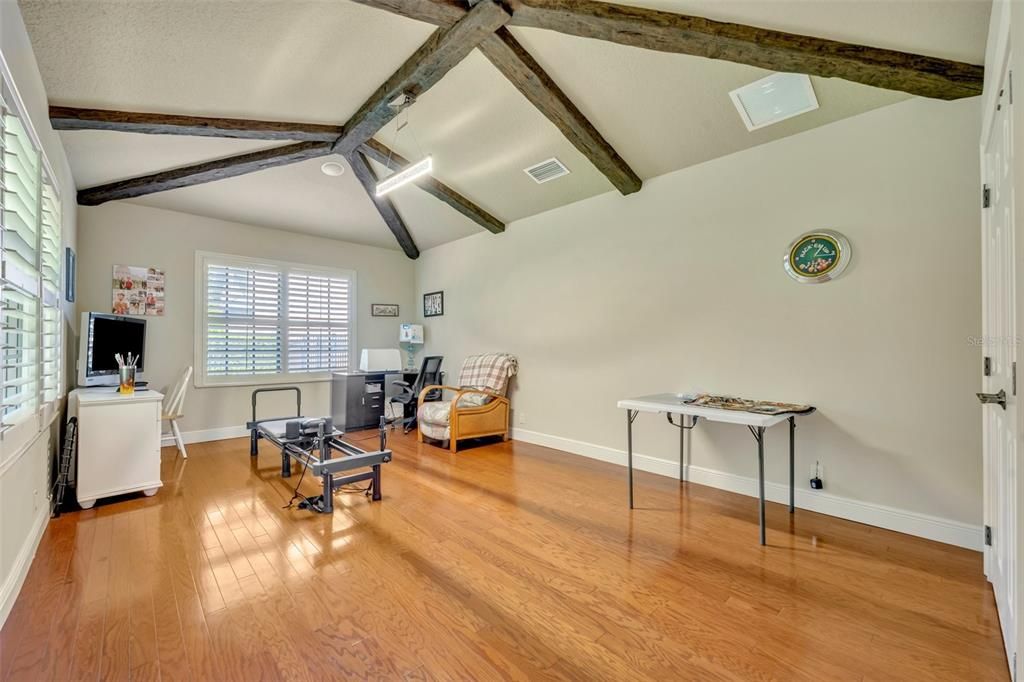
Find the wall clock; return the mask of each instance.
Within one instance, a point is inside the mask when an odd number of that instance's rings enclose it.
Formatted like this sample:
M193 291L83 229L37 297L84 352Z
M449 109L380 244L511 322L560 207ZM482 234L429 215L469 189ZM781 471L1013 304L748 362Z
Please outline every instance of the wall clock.
M802 283L821 283L830 281L838 277L847 268L852 256L852 251L848 240L840 233L830 230L819 230L802 234L790 244L784 257L784 269L795 280Z

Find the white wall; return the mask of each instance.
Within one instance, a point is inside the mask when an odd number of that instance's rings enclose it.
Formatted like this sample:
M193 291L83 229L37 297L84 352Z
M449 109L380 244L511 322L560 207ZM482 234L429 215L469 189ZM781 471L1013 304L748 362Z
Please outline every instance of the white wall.
M425 319L428 352L442 353L452 379L466 354L505 350L519 356L520 372L512 399L517 437L624 461L625 417L614 405L619 398L666 391L701 390L815 404L820 412L799 422L797 478L803 506L816 505L807 481L820 459L832 510L852 500L867 521L872 510L950 520L958 543L979 546L982 496L978 350L969 339L980 334L979 166L977 149L980 98L953 103L914 99L648 181L640 193L626 197L610 193L513 223L504 236L476 235L426 251L417 264L417 293L445 290L445 316ZM848 235L854 250L853 266L836 282L811 287L792 282L782 270L784 250L798 233L817 228L834 228ZM740 428L705 424L694 431L692 465L703 481L730 486L757 474L752 437ZM635 448L649 457L640 464L666 474L677 471L678 435L661 417L639 417ZM786 430L778 427L767 435L769 481L787 482Z
M356 348L375 347L398 348L398 327L403 318L375 318L370 315L370 303L397 303L413 319L414 264L402 252L229 222L121 202L114 202L95 207L78 209L82 236L79 257L79 310L110 312L111 282L113 264L159 267L166 272L166 309L164 317L147 317L147 378L156 389L172 383L184 367L193 364L194 333L195 253L199 250L356 270L357 290ZM249 417L251 387L191 388L187 395L182 430L189 432L240 428ZM308 415L329 413L329 383L302 384L304 410ZM266 403L267 416L290 414L295 400L289 393L280 398L271 397ZM218 434L196 434L192 438L212 437Z
M49 452L58 425L46 420L39 426L28 424L30 428L10 432L0 439L0 625L4 621L22 583L48 515L47 501ZM75 187L60 139L49 125L47 98L31 46L16 1L0 0L0 52L11 74L28 116L52 168L62 195L64 245L74 248L76 244L76 216ZM75 316L75 305L69 302L65 307L65 340L70 336L70 322Z

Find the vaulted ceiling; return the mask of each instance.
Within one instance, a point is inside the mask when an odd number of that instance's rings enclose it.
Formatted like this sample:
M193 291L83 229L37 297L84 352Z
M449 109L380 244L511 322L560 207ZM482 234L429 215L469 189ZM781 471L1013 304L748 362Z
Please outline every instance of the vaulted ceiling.
M229 1L21 0L21 5L51 103L68 106L330 124L343 124L437 27L345 0ZM729 62L650 50L515 25L509 29L642 180L906 99L910 95L836 79L812 77L820 109L752 133L745 129L728 98L728 91L768 74L765 70ZM437 178L507 222L614 189L610 182L476 50L374 137L411 160L432 153ZM642 3L647 7L979 64L983 61L990 2L957 2L847 1L843 0L755 2L665 0ZM399 248L352 170L337 178L321 174L323 158L131 199L140 204L392 248ZM79 188L284 144L265 141L153 135L91 130L61 132ZM391 198L420 250L481 231L481 227L413 186L393 192ZM555 155L571 169L571 175L537 186L521 169ZM409 120L396 137L397 122Z

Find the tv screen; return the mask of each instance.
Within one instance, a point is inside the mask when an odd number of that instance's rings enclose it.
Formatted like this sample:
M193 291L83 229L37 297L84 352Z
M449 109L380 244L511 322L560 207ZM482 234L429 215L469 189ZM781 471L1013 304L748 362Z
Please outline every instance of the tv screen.
M88 375L105 374L115 374L119 371L115 355L119 353L127 360L128 353L140 358L136 366L139 372L143 371L145 335L146 322L122 316L91 314L90 325Z

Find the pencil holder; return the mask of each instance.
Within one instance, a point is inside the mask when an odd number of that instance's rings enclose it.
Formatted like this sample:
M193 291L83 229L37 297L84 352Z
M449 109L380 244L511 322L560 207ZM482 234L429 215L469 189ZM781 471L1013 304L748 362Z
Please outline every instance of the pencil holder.
M122 394L133 394L135 391L135 376L136 368L134 367L123 366L119 368L119 392Z

